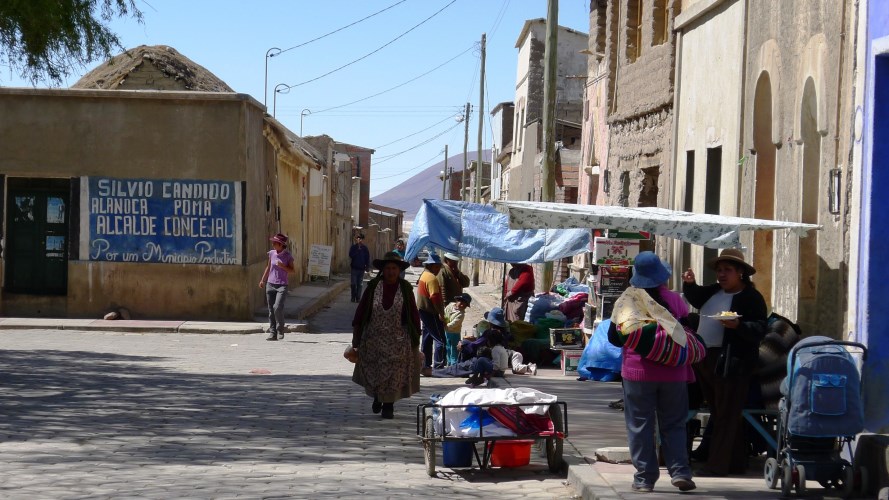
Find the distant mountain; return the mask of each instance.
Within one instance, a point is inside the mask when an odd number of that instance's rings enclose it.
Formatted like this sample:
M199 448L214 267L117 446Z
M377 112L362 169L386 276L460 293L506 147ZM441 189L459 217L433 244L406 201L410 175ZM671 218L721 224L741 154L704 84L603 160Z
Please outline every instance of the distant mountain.
M405 221L412 221L422 204L423 198L433 198L440 199L442 195L442 182L440 178L440 172L444 170L444 159L411 177L400 184L372 198L373 203L399 209L405 212L404 217ZM455 172L463 171L463 153L448 158L448 166ZM484 162L491 162L491 150L484 150L482 156ZM477 159L477 153L475 151L467 153L469 163Z

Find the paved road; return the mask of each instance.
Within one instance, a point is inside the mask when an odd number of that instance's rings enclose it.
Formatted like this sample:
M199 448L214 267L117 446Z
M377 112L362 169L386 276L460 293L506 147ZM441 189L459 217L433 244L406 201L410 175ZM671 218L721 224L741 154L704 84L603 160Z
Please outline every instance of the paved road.
M572 495L563 478L549 473L542 459L534 457L530 467L511 470L445 472L435 479L425 475L421 448L416 439L413 406L433 392L443 392L462 384L462 380L425 379L422 394L396 406L396 420L384 421L369 412L369 401L349 379L352 367L340 355L350 339L351 304L345 294L311 321L312 334L288 334L284 341L266 342L263 335L128 334L111 332L46 331L0 331L0 409L0 497L16 499L55 498L379 498L408 496L566 498Z

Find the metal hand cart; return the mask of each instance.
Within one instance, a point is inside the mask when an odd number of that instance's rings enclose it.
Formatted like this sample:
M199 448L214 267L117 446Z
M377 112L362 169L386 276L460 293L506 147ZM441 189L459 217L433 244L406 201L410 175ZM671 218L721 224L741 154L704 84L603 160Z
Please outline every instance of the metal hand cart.
M471 442L476 463L482 469L489 468L494 449L498 441L528 440L543 441L549 470L554 473L560 471L564 465L563 454L563 442L567 434L567 406L565 402L548 403L498 404L463 405L441 405L434 403L421 404L417 406L417 434L423 445L427 475L435 478L436 458L436 443L455 442ZM474 411L478 419L478 436L455 435L449 431L449 418L454 419L447 410ZM516 435L506 436L494 436L486 435L482 421L482 410L489 412L492 408L501 410L499 422L516 431ZM550 405L546 415L532 416L536 421L537 429L530 425L523 408ZM436 431L436 418L441 418L441 432ZM476 444L483 443L483 450L480 457ZM540 429L540 423L545 421L548 425L546 429ZM509 415L506 422L500 421L504 413Z

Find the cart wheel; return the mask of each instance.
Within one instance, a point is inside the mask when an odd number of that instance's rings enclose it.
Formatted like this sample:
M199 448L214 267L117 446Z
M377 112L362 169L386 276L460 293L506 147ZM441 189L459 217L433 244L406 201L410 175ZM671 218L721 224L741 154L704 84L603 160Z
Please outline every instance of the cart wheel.
M435 477L436 460L435 455L435 440L433 417L431 416L426 416L424 423L424 438L423 442L425 463L427 474L431 477Z
M766 461L764 467L764 477L767 488L772 489L776 489L779 481L779 474L780 470L778 462L775 458L770 457Z
M834 481L834 484L839 491L840 489L842 497L847 497L851 496L854 490L855 482L854 470L852 466L848 465L843 467L843 473L842 477Z
M796 487L796 491L799 496L805 495L807 490L806 487L806 476L805 469L803 465L797 465L796 467L798 476L797 481Z
M564 463L563 456L563 438L554 435L546 438L545 444L547 461L550 472L557 473L562 469ZM560 406L555 404L550 406L549 415L552 421L554 431L559 432L564 432L564 422Z
M783 473L782 478L781 491L783 497L788 497L792 491L793 481L793 475L789 460L785 458L781 463L781 470Z

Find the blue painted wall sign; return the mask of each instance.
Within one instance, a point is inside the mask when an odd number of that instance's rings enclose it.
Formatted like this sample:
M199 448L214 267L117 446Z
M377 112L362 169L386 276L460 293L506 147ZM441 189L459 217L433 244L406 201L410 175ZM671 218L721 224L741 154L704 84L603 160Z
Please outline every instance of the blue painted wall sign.
M103 177L85 177L81 183L81 227L89 230L82 232L80 244L80 259L93 261L182 263L226 265L242 265L241 251L242 215L240 183L227 181L172 179L123 179Z

